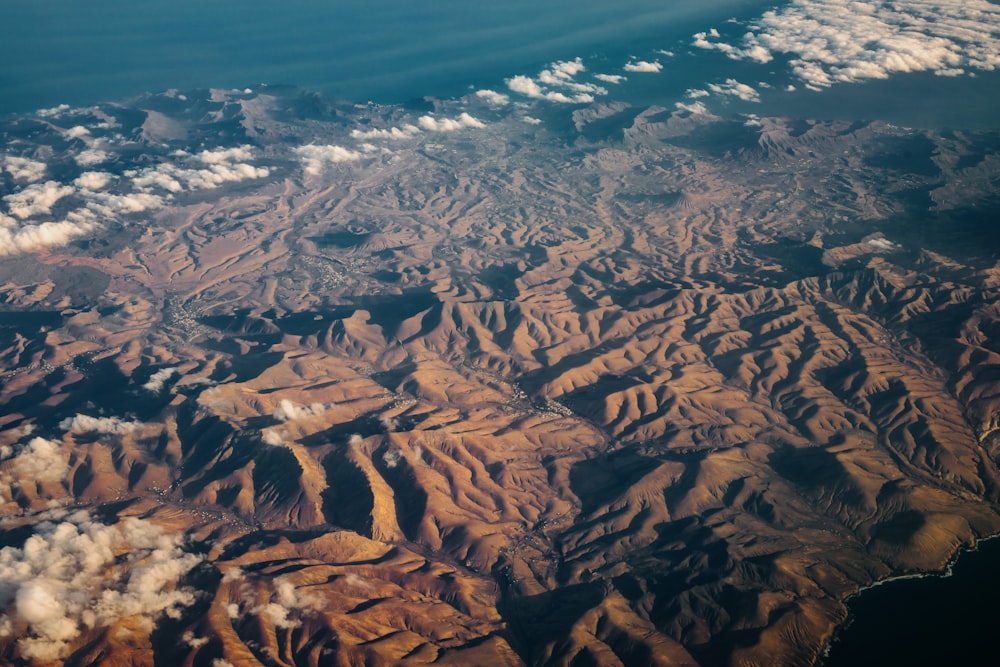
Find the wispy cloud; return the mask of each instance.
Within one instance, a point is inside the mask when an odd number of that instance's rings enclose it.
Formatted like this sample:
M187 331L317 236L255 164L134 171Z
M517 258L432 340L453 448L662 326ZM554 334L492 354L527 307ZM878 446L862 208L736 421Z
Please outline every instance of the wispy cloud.
M744 101L751 102L760 102L760 93L753 87L731 78L720 84L711 83L707 85L708 89L715 94L735 97ZM688 96L693 98L699 96L697 91L689 91Z
M164 387L167 381L177 374L177 369L168 367L155 372L143 386L146 391L153 393L159 393Z
M594 75L594 78L606 83L615 84L619 84L628 79L622 75L599 73Z
M315 403L305 406L298 405L287 399L282 399L273 413L273 417L279 421L284 422L306 418L322 414L327 410L327 406L321 403Z

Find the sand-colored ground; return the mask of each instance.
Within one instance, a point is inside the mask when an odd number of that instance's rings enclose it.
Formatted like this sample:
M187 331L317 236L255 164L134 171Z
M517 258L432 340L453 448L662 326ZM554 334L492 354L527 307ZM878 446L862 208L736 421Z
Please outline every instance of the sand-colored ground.
M888 575L941 568L959 547L1000 529L997 249L960 222L995 199L998 137L910 131L873 123L727 120L659 109L600 108L534 125L515 112L468 107L486 126L385 145L309 174L287 147L309 143L348 144L350 128L402 124L407 109L333 108L303 119L292 92L219 103L211 118L148 97L135 105L189 127L189 135L251 144L269 176L190 195L99 234L100 244L55 248L16 260L0 277L0 296L8 310L62 312L54 323L4 328L1 439L13 449L0 467L5 543L16 547L53 502L100 513L108 521L135 515L183 536L204 562L175 585L200 590L197 603L155 625L84 627L65 649L66 664L291 665L638 665L810 665L845 614L844 597ZM66 473L37 483L18 476L19 447L39 435L58 444ZM14 626L0 642L0 661L19 663L19 638L39 632L9 609ZM79 414L128 422L124 428L63 422Z

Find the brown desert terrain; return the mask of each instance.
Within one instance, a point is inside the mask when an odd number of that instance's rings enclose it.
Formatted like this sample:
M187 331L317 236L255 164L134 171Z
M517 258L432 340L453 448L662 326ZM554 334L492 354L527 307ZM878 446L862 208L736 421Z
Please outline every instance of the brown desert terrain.
M0 280L1 401L0 663L87 665L813 665L846 613L844 598L890 575L941 569L960 548L1000 530L1000 270L995 219L1000 193L1000 134L908 130L884 124L735 117L619 105L492 108L479 98L391 107L340 105L301 91L265 88L257 92L171 93L5 124L4 230Z

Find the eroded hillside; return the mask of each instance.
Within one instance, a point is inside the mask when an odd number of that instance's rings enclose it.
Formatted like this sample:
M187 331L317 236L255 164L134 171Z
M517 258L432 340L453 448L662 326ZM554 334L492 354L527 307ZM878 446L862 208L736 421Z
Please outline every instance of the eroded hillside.
M297 91L170 95L6 123L0 331L2 425L2 660L8 663L235 665L509 664L810 665L845 614L844 597L892 573L938 569L963 545L1000 529L997 255L998 136L908 130L881 124L734 118L610 105L557 113L540 108L491 108L478 98L417 108L341 107Z

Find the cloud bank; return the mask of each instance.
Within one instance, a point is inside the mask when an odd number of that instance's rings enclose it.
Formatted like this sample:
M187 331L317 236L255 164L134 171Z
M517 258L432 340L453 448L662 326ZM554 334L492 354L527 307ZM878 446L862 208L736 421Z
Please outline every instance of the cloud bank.
M724 42L716 29L694 35L694 46L719 51L734 59L769 63L777 53L787 55L793 74L810 89L819 90L836 84L886 78L897 73L930 72L946 76L956 76L974 70L993 71L1000 67L1000 5L983 0L872 0L866 1L794 0L786 6L766 13L749 25L750 30L736 43Z
M150 631L161 614L178 618L182 608L195 603L195 591L178 586L178 580L201 561L200 557L184 551L179 537L167 535L154 523L129 517L119 525L105 526L81 511L56 520L39 523L22 548L4 547L0 553L0 637L19 637L17 644L21 657L41 661L56 661L66 656L83 633L91 629L108 627L126 618L137 619Z

